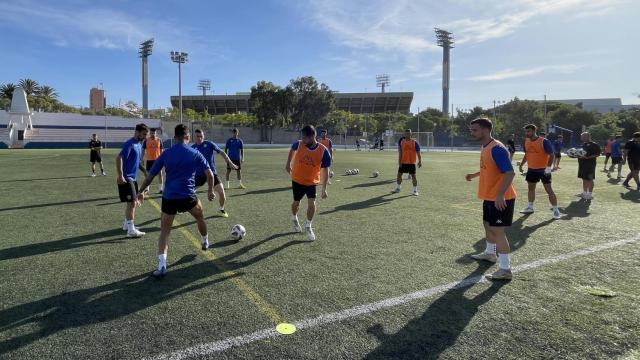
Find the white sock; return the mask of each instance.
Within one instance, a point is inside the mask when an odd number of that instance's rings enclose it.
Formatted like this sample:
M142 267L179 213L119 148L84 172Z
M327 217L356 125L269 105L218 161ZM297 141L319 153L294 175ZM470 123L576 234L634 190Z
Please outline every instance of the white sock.
M133 220L126 220L126 224L128 232L133 232L135 231L135 227L134 222Z
M227 180L226 185L227 189L230 188L230 182L228 181Z
M158 256L159 263L158 266L158 270L160 270L164 267L166 270L166 254L161 254L159 255Z
M312 220L306 220L305 225L306 228L311 228L312 226Z
M486 242L486 246L485 253L488 254L496 254L496 244L491 244L493 243Z
M225 211L224 206L221 206L219 209L219 211L224 211L224 209Z
M298 219L297 215L291 215L291 220L294 221L298 221Z
M414 186L413 188L413 192L417 192L417 186Z
M528 202L528 207L529 207L533 208L534 206L534 202Z
M509 258L509 254L498 254L499 266L500 269L510 269Z
M558 206L556 205L557 206L552 206L552 210L558 210Z
M242 180L239 180L239 184L242 185Z
M208 243L208 234L201 236L201 243L203 244Z
M399 190L401 189L401 185L399 184L397 184L396 189Z

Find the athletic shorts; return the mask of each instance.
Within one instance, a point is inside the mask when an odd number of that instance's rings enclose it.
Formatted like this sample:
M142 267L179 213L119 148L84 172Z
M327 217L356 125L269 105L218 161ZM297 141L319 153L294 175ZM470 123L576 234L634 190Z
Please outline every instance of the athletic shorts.
M495 202L486 200L483 203L483 221L487 222L490 226L497 227L502 227L511 226L513 218L515 203L515 199L507 200L506 201L507 208L501 211L495 207Z
M138 193L138 185L137 181L132 181L128 180L125 184L118 184L118 188L119 196L121 202L134 202Z
M628 159L628 166L630 170L631 171L635 171L640 170L640 160L638 161Z
M102 159L100 153L95 151L91 151L90 154L90 162L93 163L98 162L98 163L102 162Z
M230 161L234 164L239 168L236 170L241 170L241 160L232 160ZM227 165L227 169L230 170L231 170L231 168L228 163Z
M584 180L593 180L595 179L596 167L596 163L595 162L591 163L583 164L585 163L579 163L578 170L578 178L580 178Z
M398 173L404 174L405 173L412 174L410 175L415 175L416 173L416 165L414 164L401 164L398 170Z
M196 175L195 178L195 183L196 187L199 187L207 183L207 178L206 176L202 176ZM214 187L220 184L220 180L217 174L214 174Z
M146 163L146 170L149 171L150 171L153 166L155 162L155 160L147 160Z
M552 180L551 174L546 174L545 175L544 170L528 170L526 174L526 178L525 178L528 183L537 183L541 181L543 185L544 184L551 184L551 180Z
M188 212L195 207L198 203L198 199L196 195L191 195L193 196L181 199L167 199L163 198L161 208L162 212L169 215L174 215L178 213Z
M612 164L621 164L623 163L623 159L622 156L614 156L610 159L612 160Z
M562 153L554 153L555 157L556 158L560 159L562 157Z
M299 201L306 195L308 199L316 199L316 185L303 185L292 181L292 188L294 201Z

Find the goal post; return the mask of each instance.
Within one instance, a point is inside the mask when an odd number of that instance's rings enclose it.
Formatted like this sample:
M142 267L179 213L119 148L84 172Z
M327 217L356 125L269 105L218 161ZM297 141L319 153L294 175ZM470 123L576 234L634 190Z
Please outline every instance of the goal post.
M429 151L435 147L434 136L433 132L412 132L412 138L416 140L420 145L422 151ZM398 143L400 139L404 136L404 133L399 133L399 132L390 137L387 138L388 143L388 147L393 149L397 148Z

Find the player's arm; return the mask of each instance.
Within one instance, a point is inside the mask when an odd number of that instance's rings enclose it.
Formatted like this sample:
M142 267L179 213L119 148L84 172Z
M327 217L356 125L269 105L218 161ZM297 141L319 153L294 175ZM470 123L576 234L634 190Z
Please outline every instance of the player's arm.
M401 165L402 165L402 145L401 147L402 138L401 138L398 143L398 164Z
M322 190L322 196L321 194L322 199L326 199L328 196L327 189L327 185L329 177L329 168L331 164L331 156L326 148L323 154L321 168Z
M519 168L519 172L523 173L523 166L526 164L527 160L527 154L525 150L523 158L520 163Z
M238 169L237 165L233 164L233 163L226 152L221 151L219 154L223 157L225 161L231 169L236 170Z
M214 176L211 169L209 168L208 168L205 173L207 178L208 192L208 200L212 202L214 198L215 200L214 185Z
M154 164L149 172L144 171L146 176L142 184L143 185L138 188L143 189L147 189L150 185L157 174L161 171L164 166L164 157L161 155L154 163ZM142 203L144 200L144 195L141 191L137 196L139 202Z
M126 183L126 181L123 176L123 161L122 154L119 154L116 159L117 184L122 184Z
M286 173L291 173L291 162L296 151L297 151L299 144L299 142L294 142L289 152L288 158L286 163L285 170L288 172Z
M501 147L494 147L491 152L492 158L502 175L502 181L498 189L496 194L495 207L501 211L506 209L506 202L504 198L505 193L512 183L515 175L507 150Z
M241 158L240 160L242 164L244 161L244 148L243 143L244 142L240 141L240 151Z
M422 165L421 150L420 145L416 140L415 145L416 153L418 161L418 166L420 169Z
M480 172L475 172L477 173L471 173L466 175L465 178L468 181L470 181L475 178L479 176L480 176Z
M548 161L547 165L545 169L545 174L550 174L552 170L552 168L555 158L555 153L553 147L553 145L550 140L544 138L543 143L544 150L547 154L548 156Z

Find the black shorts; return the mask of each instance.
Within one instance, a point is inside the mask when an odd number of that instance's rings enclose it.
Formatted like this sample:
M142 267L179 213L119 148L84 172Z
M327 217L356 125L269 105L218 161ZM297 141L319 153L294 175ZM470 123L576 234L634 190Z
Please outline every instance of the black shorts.
M623 162L623 158L620 156L613 156L612 159L612 164L622 164Z
M198 203L198 199L196 195L192 195L191 197L180 199L167 199L163 198L161 208L162 212L169 215L174 215L180 213L187 212L194 208Z
M506 209L502 211L498 210L495 206L495 202L486 200L483 203L483 221L487 222L490 226L497 227L502 227L511 226L513 218L515 203L515 198L510 200L506 200Z
M207 183L207 178L206 176L202 176L196 175L195 178L195 186L198 187L199 187ZM214 187L220 184L220 180L217 174L214 174Z
M236 170L241 170L241 160L232 160L230 161L234 164L239 168ZM231 170L231 168L228 163L227 165L227 169L230 170Z
M90 154L90 162L93 163L97 162L100 163L102 162L102 159L100 153L95 151L91 151Z
M146 170L149 171L150 171L153 166L155 162L155 160L147 160L146 163Z
M308 199L316 199L316 185L303 185L292 181L292 188L294 201L299 201L306 195Z
M629 166L630 171L636 171L640 170L640 161L636 161L628 159L627 158L628 164L628 168Z
M134 202L137 196L138 192L138 185L137 181L128 181L124 184L118 184L118 188L119 196L121 202Z
M544 170L528 170L526 174L526 178L525 178L528 183L537 183L541 181L543 185L544 184L550 184L552 179L550 174L546 174L545 175Z
M594 162L592 163L579 163L578 170L578 178L580 178L584 180L593 180L595 179L596 169L596 163Z
M414 164L401 164L398 170L398 173L405 174L403 173L408 173L412 175L415 175L416 173L416 165Z
M555 154L555 158L560 159L562 157L562 153L555 153L554 156Z

